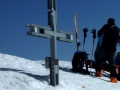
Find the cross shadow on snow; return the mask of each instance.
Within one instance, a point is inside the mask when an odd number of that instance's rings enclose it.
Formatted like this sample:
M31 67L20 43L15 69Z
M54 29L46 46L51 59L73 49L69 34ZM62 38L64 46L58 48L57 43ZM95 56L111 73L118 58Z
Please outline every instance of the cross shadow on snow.
M49 75L44 75L44 76L32 74L33 73L28 73L22 70L15 69L9 68L0 68L0 71L11 71L19 73L24 74L33 78L40 81L45 81L50 82L48 81Z
M20 72L20 73L25 74L36 79L40 81L45 81L49 82L48 79L49 79L49 75L45 75L41 76L42 75L37 75L29 73L24 72Z
M23 70L19 70L10 68L0 68L1 71L12 71L19 72Z

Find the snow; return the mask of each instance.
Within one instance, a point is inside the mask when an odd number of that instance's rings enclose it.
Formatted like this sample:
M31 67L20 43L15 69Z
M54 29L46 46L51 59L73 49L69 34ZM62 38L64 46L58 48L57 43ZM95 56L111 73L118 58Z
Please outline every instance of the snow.
M88 75L83 75L78 73L74 73L70 71L71 67L72 69L71 62L67 61L64 61L60 60L59 63L59 77L60 81L59 82L60 84L54 87L54 86L49 85L49 70L45 68L45 65L44 60L40 60L34 61L19 57L6 54L4 54L0 53L0 90L119 90L120 86L120 82L116 83L113 83L109 82L109 78L104 76L100 78ZM92 69L91 68L92 72L96 72Z

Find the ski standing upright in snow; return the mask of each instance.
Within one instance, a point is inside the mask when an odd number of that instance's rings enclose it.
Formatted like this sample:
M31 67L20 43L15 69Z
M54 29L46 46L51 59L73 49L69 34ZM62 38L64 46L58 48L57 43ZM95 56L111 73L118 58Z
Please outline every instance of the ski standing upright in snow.
M80 49L80 43L78 37L78 21L77 23L78 18L78 14L75 14L74 18L75 24L75 26L76 38L77 50L78 52Z

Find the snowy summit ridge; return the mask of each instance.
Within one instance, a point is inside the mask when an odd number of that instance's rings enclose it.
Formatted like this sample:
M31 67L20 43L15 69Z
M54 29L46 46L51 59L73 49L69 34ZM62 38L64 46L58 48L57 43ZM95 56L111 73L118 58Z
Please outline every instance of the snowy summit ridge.
M120 82L116 83L113 83L109 82L109 78L108 77L96 78L98 77L93 77L89 75L84 75L77 73L73 73L69 70L72 68L71 63L72 62L64 61L60 60L59 63L59 75L60 83L59 85L54 87L50 85L49 84L49 70L46 69L45 66L44 60L33 61L15 56L7 55L9 54L4 54L0 53L0 90L119 90L120 86Z

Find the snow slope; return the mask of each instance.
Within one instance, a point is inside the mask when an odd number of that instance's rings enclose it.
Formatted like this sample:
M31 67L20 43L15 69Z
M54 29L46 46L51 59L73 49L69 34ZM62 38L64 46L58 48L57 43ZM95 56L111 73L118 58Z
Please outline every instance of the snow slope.
M71 63L72 62L64 61L60 60L59 63L60 68L59 69L59 75L60 83L59 85L54 87L50 85L49 84L49 70L46 69L45 66L44 60L42 60L34 61L22 58L15 56L4 54L0 53L0 90L119 90L120 88L120 82L116 83L113 83L109 82L109 78L107 77L98 78L93 76L88 75L84 75L76 73L73 73L69 70L72 68ZM93 69L92 71L94 71Z

